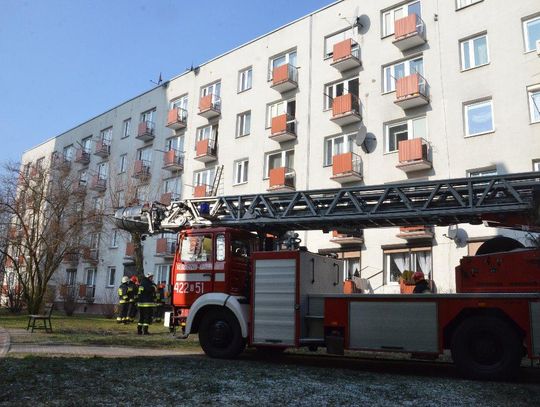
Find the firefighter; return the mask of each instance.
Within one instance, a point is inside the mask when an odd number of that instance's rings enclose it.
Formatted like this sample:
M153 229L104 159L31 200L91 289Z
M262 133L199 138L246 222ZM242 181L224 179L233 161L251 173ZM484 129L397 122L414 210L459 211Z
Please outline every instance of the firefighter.
M421 293L429 293L431 292L429 284L426 280L423 272L419 271L416 271L412 276L415 283L415 287L413 291L414 294Z
M137 300L136 302L137 297L139 284L137 276L133 275L130 279L128 283L129 291L128 289L129 305L128 322L134 322L137 311Z
M156 322L161 322L162 318L163 318L164 306L166 300L165 295L165 281L161 281L157 286L156 295L156 305L155 309L154 318Z
M128 314L130 304L129 297L129 288L128 284L129 278L126 276L122 276L121 284L118 289L119 303L119 314L117 317L117 323L127 323L129 319Z
M147 335L149 334L148 329L152 321L152 316L155 305L156 287L152 280L153 280L153 273L148 273L143 278L138 289L137 303L139 310L139 320L137 328L137 333Z

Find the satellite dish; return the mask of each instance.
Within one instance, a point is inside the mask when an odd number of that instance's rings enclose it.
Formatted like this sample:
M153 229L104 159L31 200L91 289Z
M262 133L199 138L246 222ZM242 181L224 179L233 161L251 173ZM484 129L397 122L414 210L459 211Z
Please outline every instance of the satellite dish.
M360 124L357 132L356 139L356 144L359 146L361 146L364 142L366 138L367 134L367 128L362 124Z
M455 240L457 236L458 232L458 225L450 225L449 224L448 229L446 236L447 237L452 240Z
M358 28L358 32L361 34L365 34L369 30L370 26L371 25L369 16L368 16L364 14L357 17L356 16L355 24Z

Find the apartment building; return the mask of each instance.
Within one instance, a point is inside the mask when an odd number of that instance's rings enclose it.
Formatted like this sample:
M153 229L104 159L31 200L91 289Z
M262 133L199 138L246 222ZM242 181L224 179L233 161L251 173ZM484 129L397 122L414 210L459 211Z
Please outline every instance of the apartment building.
M164 202L179 198L314 189L540 170L540 5L534 0L515 1L510 9L502 0L405 1L382 1L341 0L305 16L184 73L24 153L23 163L35 162L55 151L62 152L87 188L87 199L104 208L127 203L118 188L116 202L107 191L116 180L126 178L139 201L159 199ZM334 253L346 260L347 274L368 279L375 293L399 292L398 277L405 270L423 270L442 293L455 290L454 269L461 257L475 251L481 241L503 232L481 226L457 225L450 240L447 227L419 227L299 233L304 245L313 252ZM64 265L58 273L86 287L99 304L132 268L132 248L125 235L108 224L94 237L94 256ZM144 266L155 273L157 281L168 280L175 237L164 235L147 239L144 244Z

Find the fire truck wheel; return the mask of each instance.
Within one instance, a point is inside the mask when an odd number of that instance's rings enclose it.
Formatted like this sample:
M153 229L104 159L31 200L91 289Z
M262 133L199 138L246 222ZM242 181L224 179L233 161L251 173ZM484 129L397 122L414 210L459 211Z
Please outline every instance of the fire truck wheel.
M475 316L468 318L460 324L453 335L451 349L453 360L461 374L469 378L488 380L499 380L515 376L519 368L522 356L522 343L516 331L511 325L497 316Z
M233 358L239 355L244 349L246 344L244 339L241 334L241 328L235 316L229 311L225 309L217 309L208 312L201 322L199 329L199 340L202 348L207 355L214 358Z

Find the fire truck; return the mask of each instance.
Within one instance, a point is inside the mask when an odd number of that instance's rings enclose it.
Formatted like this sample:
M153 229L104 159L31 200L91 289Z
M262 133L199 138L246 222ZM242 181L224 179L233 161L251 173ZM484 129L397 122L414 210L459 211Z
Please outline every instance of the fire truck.
M467 223L534 232L540 230L540 172L517 174L384 184L385 185L178 200L166 206L157 202L119 209L114 216L119 228L149 234L168 232L177 233L177 247L171 273L172 311L166 319L166 326L179 328L183 337L197 333L204 353L215 358L234 358L248 346L275 352L294 347L325 348L330 354L343 354L345 350L360 350L408 353L434 359L449 349L454 362L462 375L482 379L499 379L516 375L523 357L540 360L540 247L525 247L517 240L499 236L482 244L476 255L463 257L455 269L456 294L343 294L343 261L306 251L292 231L315 230L357 233L366 228L420 225L446 226Z

